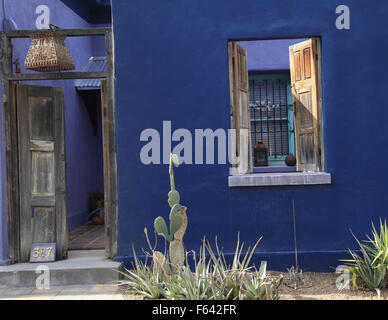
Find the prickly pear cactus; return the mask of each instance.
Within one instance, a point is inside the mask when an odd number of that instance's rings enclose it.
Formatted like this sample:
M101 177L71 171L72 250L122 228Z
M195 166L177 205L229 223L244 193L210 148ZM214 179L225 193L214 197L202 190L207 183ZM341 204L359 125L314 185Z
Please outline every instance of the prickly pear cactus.
M154 227L157 234L163 236L170 243L169 250L169 256L172 270L177 271L181 269L184 263L185 257L185 253L183 243L183 239L187 226L187 222L186 207L180 205L180 197L179 193L175 188L175 184L173 170L173 166L178 167L179 165L179 160L176 154L170 154L170 164L169 169L171 190L168 194L168 202L171 209L169 217L170 222L169 231L165 221L162 216L157 217L154 222Z
M170 242L173 241L174 233L181 227L182 223L182 218L179 214L175 213L171 213L173 214L170 214L170 232L168 231L166 222L165 222L164 218L160 216L155 219L154 223L154 227L157 234L163 236L166 240Z

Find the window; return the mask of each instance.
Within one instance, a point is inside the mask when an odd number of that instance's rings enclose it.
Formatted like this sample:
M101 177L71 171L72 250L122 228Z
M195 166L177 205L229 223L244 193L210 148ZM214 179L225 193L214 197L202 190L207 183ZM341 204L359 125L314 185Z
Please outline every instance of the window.
M255 154L254 147L258 141L262 141L267 147L268 167L280 168L285 166L284 160L287 155L292 154L296 155L296 171L303 172L320 172L324 170L322 139L321 100L321 92L320 39L315 38L306 40L295 40L285 53L289 62L289 71L278 73L248 72L247 49L235 42L229 42L228 49L229 53L231 114L231 127L236 130L236 156L247 156L248 162L247 168L240 170L235 168L234 173L241 174L248 174L256 171L254 165ZM244 138L248 141L248 146L245 151L241 146ZM271 172L276 172L276 168L272 168ZM243 135L248 132L249 138Z
M292 97L289 73L258 74L254 73L249 73L249 101L251 132L251 146L253 156L255 146L258 142L262 142L268 147L268 166L280 166L284 165L286 156L290 154L295 154L294 129ZM254 155L252 159L254 164Z

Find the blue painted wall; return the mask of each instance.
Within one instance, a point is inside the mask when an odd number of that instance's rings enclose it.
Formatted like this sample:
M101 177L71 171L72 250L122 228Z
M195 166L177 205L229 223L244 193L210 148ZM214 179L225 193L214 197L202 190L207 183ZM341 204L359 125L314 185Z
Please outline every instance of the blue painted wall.
M153 231L153 219L159 215L168 216L167 194L169 190L168 165L143 165L138 157L144 142L139 141L140 132L146 128L162 129L162 120L172 120L173 129L187 128L194 132L195 128L229 128L229 103L227 41L270 38L322 36L323 127L326 170L332 174L332 184L324 186L259 187L230 189L227 182L229 166L225 165L184 165L176 170L176 185L182 196L181 202L188 207L189 225L185 238L186 249L198 249L202 235L214 240L215 235L228 254L233 251L239 230L243 241L251 245L258 237L263 236L256 259L269 258L269 268L283 270L293 264L292 200L295 199L298 246L300 254L300 266L306 271L331 270L329 266L337 266L348 248L356 247L348 228L361 237L370 230L370 222L387 216L388 206L386 199L386 175L380 160L388 155L384 147L388 141L386 97L387 79L382 71L388 69L386 54L388 35L386 24L388 3L375 0L370 1L356 0L349 1L271 0L256 1L248 0L172 0L168 1L150 0L135 1L115 0L113 6L115 41L117 146L119 227L119 260L130 256L132 244L140 251L141 247L147 248L143 232L144 226ZM340 31L335 28L335 7L340 4L349 4L351 12L351 29ZM373 150L379 150L380 157L373 157Z
M87 221L88 205L88 198L89 192L103 192L103 182L101 142L101 136L93 136L93 129L86 108L75 89L73 79L64 81L38 81L30 82L28 84L61 87L65 88L65 110L67 159L67 193L69 226L70 230ZM36 6L44 4L50 7L50 22L62 28L88 28L92 26L76 14L72 10L59 0L48 0L44 2L37 0L4 0L7 18L12 18L16 23L18 29L35 29L35 21L38 16L35 12ZM1 203L0 212L1 217L0 226L0 237L1 241L0 252L0 264L6 263L8 254L7 233L6 177L5 172L4 143L4 134L2 108L0 108L1 119L0 124L0 147L1 151L0 162L0 199ZM104 46L103 37L90 38L86 37L68 38L65 42L76 64L76 71L82 70L91 55L104 55ZM13 43L14 47L14 59L18 58L21 64L22 72L26 72L22 66L30 43L30 39L14 39ZM4 13L0 5L0 17L3 21Z

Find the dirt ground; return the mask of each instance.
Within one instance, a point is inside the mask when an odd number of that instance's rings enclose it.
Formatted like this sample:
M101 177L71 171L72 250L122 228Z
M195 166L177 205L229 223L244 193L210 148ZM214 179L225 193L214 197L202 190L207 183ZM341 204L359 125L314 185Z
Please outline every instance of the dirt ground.
M280 300L380 300L388 300L388 289L381 290L381 296L379 299L376 293L377 292L364 289L353 290L347 289L338 290L335 284L338 274L334 273L317 273L307 272L302 274L302 279L305 284L300 284L300 287L296 289L290 287L286 285L287 281L287 275L284 274L285 277L280 289ZM126 300L138 300L143 298L139 295L135 295L128 288L122 287L122 291L123 295ZM269 276L276 277L280 274L276 272L269 272Z
M379 300L376 292L364 289L353 290L347 289L338 290L336 286L336 280L339 274L333 273L317 273L307 272L302 274L302 279L305 284L296 289L290 287L286 285L287 281L287 275L285 274L285 278L280 291L280 300ZM388 288L381 291L380 300L388 300ZM278 274L272 271L271 275L276 275Z

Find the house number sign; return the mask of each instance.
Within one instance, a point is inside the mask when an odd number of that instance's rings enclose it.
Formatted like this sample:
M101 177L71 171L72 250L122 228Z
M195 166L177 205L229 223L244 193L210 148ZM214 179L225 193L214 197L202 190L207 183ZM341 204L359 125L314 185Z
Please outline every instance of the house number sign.
M56 243L36 243L32 245L32 246L30 254L30 262L46 262L55 261L56 251Z

